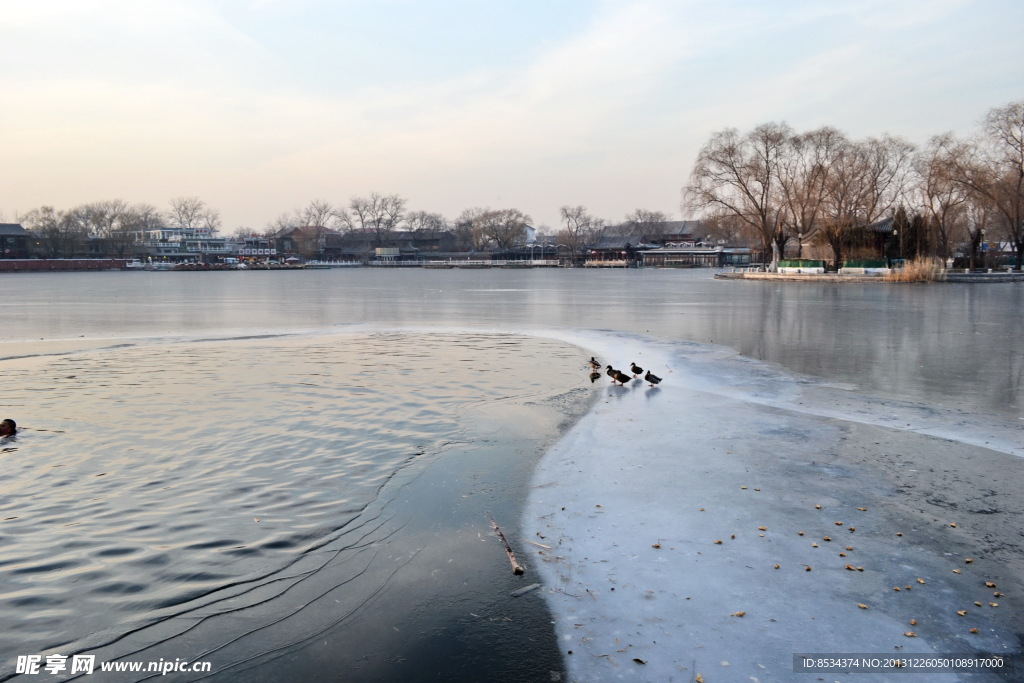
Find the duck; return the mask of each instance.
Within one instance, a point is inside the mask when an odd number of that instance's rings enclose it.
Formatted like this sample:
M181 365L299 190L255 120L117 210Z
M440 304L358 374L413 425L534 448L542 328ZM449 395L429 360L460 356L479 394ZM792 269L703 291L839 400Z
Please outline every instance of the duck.
M662 380L661 378L656 376L649 371L648 370L644 378L652 387L660 383Z
M643 368L639 366L634 362L631 365L631 369L634 378L643 373Z
M632 379L630 376L623 372L613 368L610 364L607 367L607 373L612 379L613 383L619 383L623 385Z
M588 363L590 368L594 371L598 371L600 368L600 363L592 356Z

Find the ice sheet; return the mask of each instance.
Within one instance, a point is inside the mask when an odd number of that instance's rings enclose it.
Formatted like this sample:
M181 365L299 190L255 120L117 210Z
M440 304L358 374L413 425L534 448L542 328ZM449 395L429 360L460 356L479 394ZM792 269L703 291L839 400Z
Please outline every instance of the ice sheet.
M593 352L600 362L625 370L634 361L665 380L653 389L639 378L619 388L602 375L599 403L541 460L524 516L524 538L551 548L532 546L532 567L542 575L572 680L694 680L776 680L792 678L795 653L944 653L976 650L1011 651L1018 645L992 607L988 612L971 604L981 594L982 578L959 552L941 552L949 522L937 519L932 529L907 528L906 538L928 535L935 550L921 551L926 542L904 543L900 523L885 506L891 486L839 457L845 420L880 425L892 416L894 428L928 430L921 417L928 412L947 438L959 435L929 407L888 403L800 378L710 346L658 342L616 334L553 334ZM1014 425L1003 425L981 438L1019 455ZM929 674L929 681L960 680L957 674ZM968 618L956 614L961 605L971 607ZM857 680L886 680L885 676L864 675ZM808 680L837 678L806 673Z

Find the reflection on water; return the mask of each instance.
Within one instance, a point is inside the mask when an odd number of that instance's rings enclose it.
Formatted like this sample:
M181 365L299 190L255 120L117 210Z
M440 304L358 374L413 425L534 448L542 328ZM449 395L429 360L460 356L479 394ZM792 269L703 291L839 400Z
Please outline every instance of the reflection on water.
M217 616L216 626L197 629L206 650L262 624L297 620L279 640L298 641L359 609L415 554L381 563L380 548L395 531L393 498L445 453L470 451L489 435L495 411L517 416L518 406L582 384L577 350L558 342L505 335L375 334L141 343L56 356L24 357L3 362L5 411L17 414L24 428L0 475L0 621L6 634L0 659L11 662L19 654L99 650L111 658L189 631ZM263 606L285 594L289 596L243 628L225 615ZM309 605L340 587L344 596L330 602L341 611L317 616ZM563 367L537 377L531 373L540 358ZM236 660L267 650L267 641L256 639ZM552 433L557 417L537 424L537 434ZM331 578L310 580L328 566ZM524 482L534 454L525 458ZM185 641L169 657L182 656Z
M68 339L101 337L306 330L352 324L484 326L513 328L604 329L648 334L656 338L719 344L807 375L857 385L870 393L947 404L1017 416L1024 415L1024 345L1015 342L1024 334L1024 284L860 284L715 281L708 270L604 270L561 269L505 270L338 269L317 271L273 272L25 274L4 277L5 295L0 305L0 340Z

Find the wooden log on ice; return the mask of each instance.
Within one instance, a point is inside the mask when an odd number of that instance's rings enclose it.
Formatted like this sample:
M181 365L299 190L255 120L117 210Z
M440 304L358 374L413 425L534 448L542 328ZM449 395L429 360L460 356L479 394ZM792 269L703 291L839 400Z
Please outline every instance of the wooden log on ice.
M513 550L494 519L490 517L491 524L496 534L502 542L515 575L521 575L525 573L524 569L517 561Z

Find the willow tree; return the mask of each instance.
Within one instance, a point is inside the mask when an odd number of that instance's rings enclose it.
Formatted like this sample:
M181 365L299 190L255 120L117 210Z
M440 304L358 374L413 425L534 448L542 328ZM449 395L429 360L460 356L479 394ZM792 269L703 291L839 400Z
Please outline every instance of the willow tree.
M986 116L973 154L963 160L960 170L962 182L978 194L988 199L1006 237L1015 247L1015 268L1020 271L1024 262L1024 99L990 110Z
M604 221L592 215L583 205L571 206L566 205L561 207L560 212L561 221L564 226L559 232L557 236L558 243L566 248L569 262L576 265L583 260L583 254L588 245L598 240L603 232Z
M732 216L751 227L759 236L765 253L772 251L774 265L791 235L782 219L780 198L781 188L779 170L791 149L792 129L784 123L766 123L743 135L737 129L731 128L716 132L700 151L684 193L690 206L711 214Z
M971 192L958 178L954 160L961 155L962 146L950 132L931 138L923 149L914 156L914 167L917 177L915 192L918 205L923 209L932 232L937 252L945 260L951 256L953 243L968 231L967 210Z

